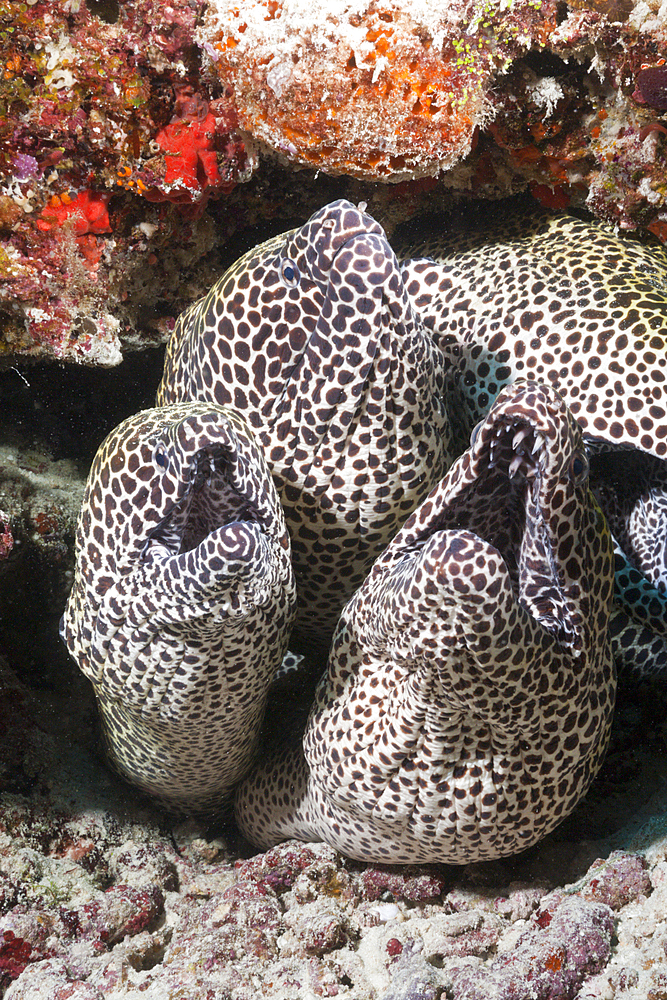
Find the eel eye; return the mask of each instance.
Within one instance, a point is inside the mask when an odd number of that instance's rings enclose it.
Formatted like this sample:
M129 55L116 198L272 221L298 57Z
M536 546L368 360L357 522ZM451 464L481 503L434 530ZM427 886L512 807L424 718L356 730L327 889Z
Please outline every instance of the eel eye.
M578 451L574 455L570 463L569 470L569 477L575 486L581 485L587 478L589 471L589 462L586 453L582 451Z
M300 276L297 265L291 259L286 259L281 263L280 272L281 278L284 284L289 288L293 288L298 285Z
M154 458L155 464L163 471L167 469L169 465L169 461L165 447L159 447L155 449Z

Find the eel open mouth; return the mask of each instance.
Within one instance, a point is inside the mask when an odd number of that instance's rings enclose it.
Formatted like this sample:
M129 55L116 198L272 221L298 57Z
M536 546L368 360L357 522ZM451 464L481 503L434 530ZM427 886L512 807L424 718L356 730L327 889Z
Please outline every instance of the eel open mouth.
M446 505L437 518L436 530L468 530L497 550L507 570L517 601L560 641L576 645L584 598L577 584L570 596L566 564L572 551L577 552L575 488L587 480L588 462L582 445L567 437L564 407L559 412L542 403L534 411L528 390L509 391L504 405L496 406L472 432L470 448L450 472L451 489L447 491Z
M460 528L468 530L492 545L500 552L511 578L516 595L520 597L519 568L521 561L521 549L527 528L527 510L528 500L539 476L544 443L542 435L529 422L504 418L491 422L487 420L473 431L467 482L452 498L439 528Z
M531 425L516 421L508 423L501 422L489 442L489 452L488 467L503 473L511 480L517 477L529 480L535 478L539 471L539 457L545 441L539 432Z
M228 528L240 522L257 522L261 520L259 512L252 500L241 491L240 484L235 482L234 465L227 450L219 446L206 446L195 453L186 469L179 491L180 497L176 500L160 523L151 532L147 546L155 544L166 547L171 555L180 555L194 550L214 531L221 528Z

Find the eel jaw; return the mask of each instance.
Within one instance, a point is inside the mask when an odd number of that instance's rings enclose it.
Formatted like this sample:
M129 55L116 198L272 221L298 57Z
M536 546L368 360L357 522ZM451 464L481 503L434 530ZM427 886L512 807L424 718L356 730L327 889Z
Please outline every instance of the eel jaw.
M534 480L540 472L540 460L544 442L543 436L525 421L514 420L500 422L489 442L489 452L488 467L504 472L510 480Z
M470 527L478 536L496 547L505 563L517 600L534 619L559 642L573 649L581 647L581 610L567 593L557 558L557 539L548 506L551 491L547 492L545 478L549 476L550 457L544 434L527 419L515 414L499 414L498 419L484 429L483 440L476 440L481 424L473 431L472 442L475 453L474 463L479 465L478 484L488 479L491 483L494 507L490 509L486 524L472 522ZM474 509L474 490L470 502Z
M158 548L170 556L177 556L197 548L205 538L215 530L235 522L243 521L260 522L259 513L250 499L242 494L236 487L232 478L232 467L224 448L207 446L195 453L184 475L179 496L160 523L151 531L143 550L142 557L145 561Z

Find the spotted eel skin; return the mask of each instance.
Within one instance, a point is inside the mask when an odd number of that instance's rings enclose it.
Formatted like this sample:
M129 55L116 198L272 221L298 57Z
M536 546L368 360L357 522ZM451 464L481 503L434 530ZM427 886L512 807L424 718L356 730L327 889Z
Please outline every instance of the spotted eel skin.
M122 422L102 443L90 471L77 530L75 579L60 628L68 650L94 686L110 758L118 770L136 785L173 807L205 813L216 810L253 762L269 685L285 651L294 617L296 596L285 519L262 453L245 421L232 411L213 404L193 403L143 411Z
M664 332L667 314L667 254L662 246L617 234L604 223L518 205L517 200L476 211L463 211L450 218L417 225L418 236L399 239L403 276L409 294L420 317L450 361L448 391L457 390L469 430L486 412L500 389L518 376L546 381L559 390L582 427L591 457L591 482L615 538L617 595L624 608L643 626L667 636L667 339Z
M362 583L374 562L404 521L442 476L454 457L444 391L445 359L421 325L407 297L398 262L381 226L361 209L346 201L336 201L317 211L303 227L260 244L233 265L205 296L180 317L168 347L163 378L157 394L157 405L194 400L212 401L241 411L261 443L288 521L299 597L298 629L312 639L328 642L344 603Z
M237 791L236 814L245 836L263 849L282 839L323 840L354 859L389 863L446 862L460 864L506 856L528 848L557 825L587 790L604 757L613 713L616 680L607 628L613 585L613 557L610 537L588 487L587 460L580 428L554 388L520 380L500 394L465 453L401 529L344 610L335 634L328 666L308 722L301 750L281 750L259 766Z

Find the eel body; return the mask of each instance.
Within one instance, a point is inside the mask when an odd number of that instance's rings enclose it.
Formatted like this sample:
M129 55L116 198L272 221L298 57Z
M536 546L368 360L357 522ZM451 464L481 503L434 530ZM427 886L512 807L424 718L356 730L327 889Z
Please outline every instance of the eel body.
M156 408L129 418L103 444L92 468L78 532L76 578L62 624L69 650L95 686L110 754L121 773L168 804L200 812L215 811L253 764L268 688L286 650L298 596L298 630L317 647L336 635L301 751L284 748L247 778L236 797L239 820L248 836L263 847L289 836L325 840L351 856L374 861L471 861L511 854L535 842L564 817L589 786L606 747L615 689L610 650L610 540L589 485L612 528L618 613L611 631L619 659L646 676L667 657L667 422L665 418L667 263L663 252L572 216L521 210L455 220L400 247L400 262L381 227L362 208L340 200L322 208L303 226L252 249L179 319L168 348Z
M269 686L285 652L295 612L295 591L285 519L260 448L241 416L216 405L196 403L142 411L122 422L102 443L91 468L77 530L75 579L60 628L70 653L94 686L109 756L116 767L130 781L171 806L200 813L215 811L253 762Z
M613 532L616 557L616 586L619 602L640 624L667 636L667 252L657 243L617 234L608 224L520 205L515 200L492 207L456 213L450 218L413 225L399 241L404 282L418 315L450 362L448 391L457 394L464 435L485 415L501 388L519 377L535 379L557 388L582 427L591 461L591 484Z
M168 348L157 404L202 400L236 408L251 425L261 443L283 506L290 534L299 599L299 632L328 642L344 603L362 583L373 563L406 518L442 476L454 457L445 398L445 359L423 328L406 294L398 262L380 225L352 203L338 200L315 213L305 226L256 247L230 268L208 294L180 317Z
M581 799L601 764L608 741L615 697L615 674L608 629L613 583L612 541L588 486L588 465L580 427L554 388L520 380L502 391L465 452L397 534L343 612L301 746L267 756L237 791L236 816L247 838L264 848L283 839L323 840L354 859L384 863L469 862L506 856L527 848L553 829Z

